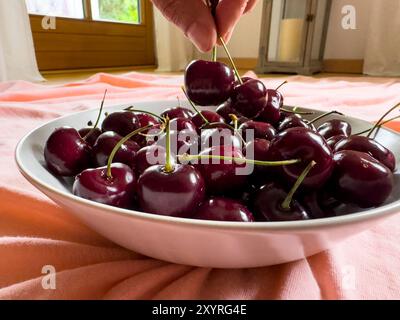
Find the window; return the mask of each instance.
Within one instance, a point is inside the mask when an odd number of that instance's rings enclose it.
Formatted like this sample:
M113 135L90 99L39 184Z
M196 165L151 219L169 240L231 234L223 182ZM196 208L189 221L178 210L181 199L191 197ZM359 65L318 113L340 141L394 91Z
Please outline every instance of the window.
M90 68L154 65L155 61L154 55L152 6L149 0L26 0L27 7L30 14L33 35L38 63L41 70L56 70Z

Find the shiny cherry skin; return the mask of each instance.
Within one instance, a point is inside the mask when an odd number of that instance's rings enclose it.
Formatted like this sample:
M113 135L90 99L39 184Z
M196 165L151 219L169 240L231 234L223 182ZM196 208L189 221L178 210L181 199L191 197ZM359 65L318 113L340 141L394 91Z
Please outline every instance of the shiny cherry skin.
M252 206L256 220L259 221L269 221L273 222L294 221L308 220L310 217L308 213L302 205L297 200L293 199L290 206L290 209L286 209L282 208L282 204L286 198L288 194L283 188L274 183L270 183L262 187L255 193Z
M107 165L110 155L114 148L123 137L112 131L108 131L99 136L93 148L93 152L92 152L94 164L99 167ZM131 167L134 165L136 153L140 148L138 144L131 139L123 144L117 152L113 160L114 163L122 163L127 165Z
M335 135L337 136L332 136L332 137L326 140L328 145L331 149L331 150L335 150L335 147L338 142L347 138L347 136L343 135Z
M190 120L186 118L178 117L179 118L175 118L170 121L170 127L172 131L176 131L189 130L195 132L197 131L197 128L195 124Z
M233 108L239 113L244 116L251 119L255 118L261 114L267 104L267 89L261 81L254 79L246 81L242 84L236 85L233 90L231 95L232 103Z
M253 138L265 139L270 141L275 137L276 133L277 133L275 129L271 124L264 122L250 120L240 125L239 130L241 130L242 136L246 141L250 140L248 139L246 131L249 130L254 130L253 133Z
M320 126L318 127L317 132L327 140L328 139L334 136L342 135L346 136L350 136L352 132L352 128L350 124L346 121L338 119L335 119L327 121Z
M202 106L216 106L226 101L230 96L235 79L232 69L220 62L216 62L200 60L195 60L188 65L185 72L185 84L187 93L190 99L196 104Z
M394 183L394 176L390 169L368 154L362 152L350 150L346 150L335 153L334 157L335 169L331 179L331 183L335 197L340 200L346 203L353 203L362 208L378 207L384 203L390 195L393 189Z
M160 145L154 144L153 145L144 147L136 153L135 162L135 166L136 173L140 176L145 170L154 165L165 165L166 155L166 151L164 147Z
M141 128L145 127L149 125L153 126L148 130L150 131L159 129L160 127L160 121L156 118L150 114L142 113L138 112L140 113L136 113L137 118L138 117L140 125L140 129ZM146 138L143 134L145 134L149 132L145 131L140 134L135 135L135 136L131 138L141 146L145 146L147 142Z
M212 111L206 110L202 111L201 110L201 114L207 119L209 123L225 123L225 121L223 117L222 117L217 113ZM194 123L198 130L205 125L205 123L203 117L199 114L197 114L193 116L192 121Z
M323 218L332 217L338 215L337 211L342 204L341 202L334 198L332 194L325 188L320 188L322 189L303 195L301 199L301 203L313 219L319 219Z
M234 161L227 161L215 159L203 159L198 161L196 167L204 178L206 184L207 192L212 195L224 195L240 189L245 185L247 177L246 175L241 175L237 173L237 169L243 170L244 164L239 164ZM223 156L239 158L243 158L243 155L240 149L236 149L231 146L216 146L203 150L199 155L206 156L210 155L217 156Z
M92 129L94 128L83 128L78 131L80 136L83 138L86 138L84 139L92 148L97 139L102 133L102 131L98 128ZM90 134L90 135L87 134L91 133Z
M268 161L269 157L269 153L270 141L263 139L259 139L257 138L254 140L246 143L243 153L247 159L262 161ZM261 166L255 165L253 172L250 176L252 183L258 185L262 185L273 177L276 168L271 167Z
M231 199L219 197L215 197L206 200L199 208L194 218L202 220L224 221L231 222L253 222L254 220L253 215L245 205L238 201Z
M299 127L303 128L312 129L313 127L305 120L298 115L294 114L284 118L282 122L280 123L278 127L278 131L281 132L291 128L299 128Z
M123 137L136 130L140 128L140 123L139 119L135 113L128 111L122 111L118 112L115 112L108 115L104 120L102 124L102 132L112 131L116 133Z
M185 153L192 154L192 149L198 151L199 136L196 131L189 130L185 129L177 132L176 130L170 132L171 152L176 155L177 154L181 155ZM156 145L166 148L166 133L160 135L157 140Z
M193 112L189 109L181 107L174 107L172 108L166 109L161 115L161 117L165 118L167 117L172 120L173 119L178 118L182 118L191 119L193 116Z
M162 215L188 218L192 217L203 200L205 196L205 185L203 177L193 166L189 165L175 164L173 172L169 173L165 172L165 167L160 165L153 166L145 170L138 180L138 186L137 190L138 198L141 209L145 212Z
M44 150L44 157L49 170L56 175L61 176L74 176L91 166L91 148L88 143L84 141L76 129L69 127L63 127L57 129L51 134L46 143Z
M283 105L283 98L282 94L278 91L273 89L268 89L267 92L267 103L266 105L260 114L259 116L259 120L267 122L271 124L276 125L279 121L281 117L281 109Z
M278 134L271 142L269 150L269 159L277 161L281 160L302 159L302 163L280 167L283 176L289 185L293 185L297 180L299 176L311 161L315 161L316 164L303 181L302 186L308 189L316 189L322 187L326 181L330 178L334 165L333 158L333 154L326 142L324 138L317 133L307 128L291 128Z
M335 146L335 152L346 150L351 150L363 152L367 153L382 163L392 171L395 171L396 165L396 159L393 153L388 149L375 140L367 137L361 136L352 136L338 142Z
M103 167L94 169L89 169L85 170L76 177L73 186L73 194L82 198L104 204L127 209L132 207L135 198L134 194L137 181L134 173L130 167L124 164L118 163L113 163L111 166L111 170L112 178L107 177L107 167Z
M232 101L229 99L222 104L216 109L216 113L217 113L224 119L226 123L230 123L232 120L230 116L232 114L237 116L238 117L242 116L232 107Z
M215 146L225 145L226 146L232 146L232 148L240 149L243 146L239 137L233 134L233 133L230 129L222 128L213 128L211 129L205 129L201 131L200 139L202 150Z

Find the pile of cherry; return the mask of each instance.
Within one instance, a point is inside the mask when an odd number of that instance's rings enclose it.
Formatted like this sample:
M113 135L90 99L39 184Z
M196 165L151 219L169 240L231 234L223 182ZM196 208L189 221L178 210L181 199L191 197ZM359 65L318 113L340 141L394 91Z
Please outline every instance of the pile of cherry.
M237 73L223 63L199 60L191 63L186 70L184 91L194 109L175 107L166 110L160 115L131 108L108 114L98 129L102 107L95 125L79 130L69 127L58 128L51 135L46 143L44 155L48 169L56 176L74 176L73 193L77 196L108 205L167 216L224 221L287 221L323 218L342 214L339 208L350 204L362 209L381 206L391 194L394 184L395 157L392 152L371 137L379 129L388 113L365 135L352 133L351 125L342 117L327 121L316 127L315 124L323 121L325 114L311 121L303 119L303 113L284 109L282 94L276 89L267 89L260 80L248 78L239 78ZM250 164L255 168L246 175L238 174L238 170ZM218 106L217 111L200 110L198 106Z

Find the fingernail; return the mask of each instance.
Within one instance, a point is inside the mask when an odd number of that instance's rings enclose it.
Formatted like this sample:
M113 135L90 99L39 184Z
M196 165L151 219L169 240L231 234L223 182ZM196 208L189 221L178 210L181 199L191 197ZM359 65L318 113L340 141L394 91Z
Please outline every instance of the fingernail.
M208 26L197 23L195 23L189 28L187 32L187 36L196 46L200 51L205 52L210 51L214 45L216 41L216 31Z

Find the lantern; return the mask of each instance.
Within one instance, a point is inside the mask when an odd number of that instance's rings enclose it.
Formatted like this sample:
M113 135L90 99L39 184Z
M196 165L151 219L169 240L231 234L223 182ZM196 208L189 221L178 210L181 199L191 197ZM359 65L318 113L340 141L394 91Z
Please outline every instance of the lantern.
M322 71L324 52L328 27L331 5L331 0L264 0L263 14L258 69L258 73L269 73L273 72L290 73L294 73L308 75Z

